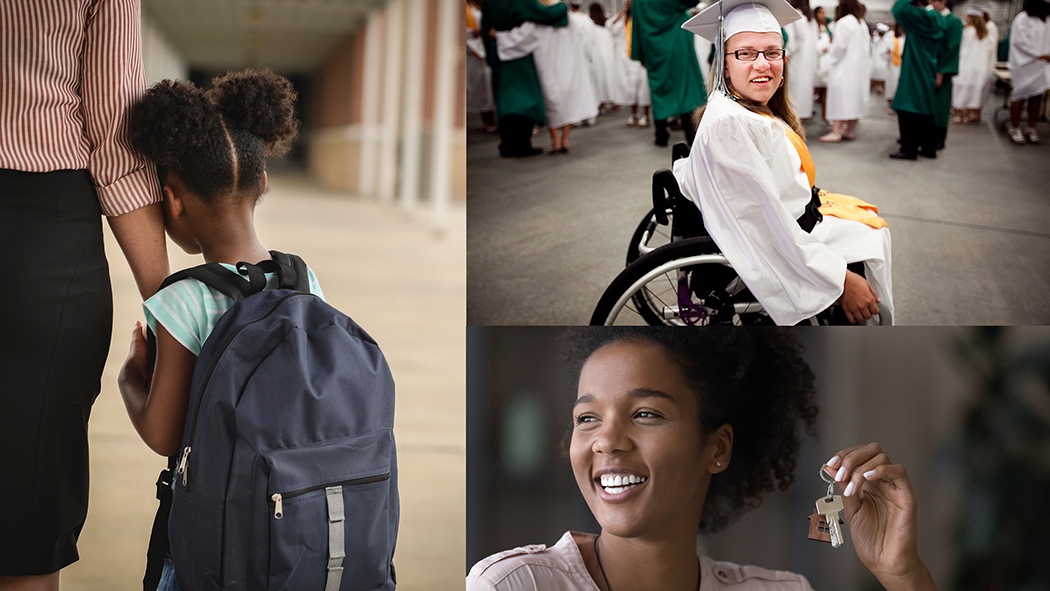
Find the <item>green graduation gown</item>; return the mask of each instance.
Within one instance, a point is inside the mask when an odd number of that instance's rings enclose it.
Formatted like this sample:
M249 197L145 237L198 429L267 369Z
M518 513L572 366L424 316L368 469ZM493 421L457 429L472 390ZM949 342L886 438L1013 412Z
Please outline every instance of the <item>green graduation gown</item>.
M945 26L945 34L941 41L937 55L937 73L943 74L944 80L942 86L935 91L934 106L934 112L935 126L943 128L948 126L950 113L952 90L952 77L958 74L960 49L963 30L963 24L961 20L950 12L946 15L940 15Z
M698 0L633 0L631 11L633 24L631 57L641 62L647 69L650 88L653 118L659 120L689 112L705 104L707 100L707 92L696 57L693 34L680 27L689 18L685 11L696 5Z
M926 115L934 115L934 88L936 81L938 47L944 35L945 24L942 16L923 7L913 5L910 0L896 0L892 10L894 17L905 31L907 36L902 61L899 81L892 105L894 110Z
M490 38L487 32L491 29L498 31L510 30L528 21L551 26L566 26L568 22L568 5L560 3L548 7L536 0L482 0L482 15L481 31L485 42L486 60L492 71L492 81L497 115L501 118L512 113L528 117L541 124L545 122L545 111L542 91L532 55L502 63L498 57L495 39Z

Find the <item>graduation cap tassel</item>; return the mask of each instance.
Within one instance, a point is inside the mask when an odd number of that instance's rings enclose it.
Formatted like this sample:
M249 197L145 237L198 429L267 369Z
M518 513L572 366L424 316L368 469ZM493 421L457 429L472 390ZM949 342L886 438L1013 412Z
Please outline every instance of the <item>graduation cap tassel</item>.
M722 0L718 0L719 10L718 31L716 37L716 46L715 63L716 73L714 83L713 91L722 93L728 96L732 96L726 87L725 80L725 62L726 58L725 51L726 40L724 26L723 28Z

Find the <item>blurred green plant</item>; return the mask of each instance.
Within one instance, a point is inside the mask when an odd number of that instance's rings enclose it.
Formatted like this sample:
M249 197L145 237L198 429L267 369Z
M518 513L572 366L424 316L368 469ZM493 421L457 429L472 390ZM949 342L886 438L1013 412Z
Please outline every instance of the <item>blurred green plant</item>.
M958 341L955 348L964 370L972 374L976 390L972 404L966 409L958 451L961 471L960 520L955 541L957 561L955 568L953 588L962 591L1050 591L1050 340L1016 347L1015 333L1002 327L980 327L969 333L969 338Z

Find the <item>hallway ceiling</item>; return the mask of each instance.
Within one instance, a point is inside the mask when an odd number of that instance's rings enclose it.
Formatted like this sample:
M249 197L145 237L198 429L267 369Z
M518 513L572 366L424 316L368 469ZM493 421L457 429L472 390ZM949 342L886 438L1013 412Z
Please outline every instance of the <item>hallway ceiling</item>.
M192 69L221 70L263 64L287 74L312 72L330 51L364 20L371 8L385 4L385 0L142 0L144 13L160 28Z

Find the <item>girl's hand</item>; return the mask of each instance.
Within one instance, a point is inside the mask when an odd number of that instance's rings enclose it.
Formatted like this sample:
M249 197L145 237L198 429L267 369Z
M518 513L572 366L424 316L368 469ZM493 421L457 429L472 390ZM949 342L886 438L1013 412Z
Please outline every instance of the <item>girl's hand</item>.
M875 293L869 282L864 278L857 274L847 270L845 276L843 293L840 299L840 303L847 318L850 323L857 323L868 320L874 315L879 313L878 303L882 301Z
M937 589L917 550L917 503L904 466L892 464L877 442L866 445L841 450L823 469L834 477L843 496L845 521L849 524L851 540L859 558L888 590L903 589Z
M145 333L145 327L137 320L131 336L131 342L128 355L119 373L118 381L140 388L148 393L152 375L148 368L148 350Z

